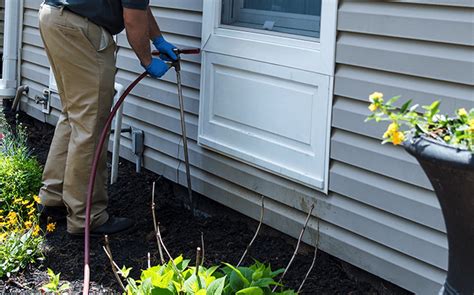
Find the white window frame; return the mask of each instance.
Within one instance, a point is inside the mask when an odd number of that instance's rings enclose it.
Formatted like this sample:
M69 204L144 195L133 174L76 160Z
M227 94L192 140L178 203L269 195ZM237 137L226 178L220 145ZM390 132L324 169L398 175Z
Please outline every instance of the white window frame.
M275 35L263 30L256 30L224 25L220 25L221 16L222 0L206 0L203 4L203 10L207 16L203 18L202 33L202 43L207 52L222 53L224 50L228 55L240 56L240 50L242 47L231 50L225 50L225 45L231 38L240 39L244 48L246 40L263 42L268 44L272 43L285 46L292 49L295 55L300 57L297 62L287 62L287 58L283 55L278 58L280 65L302 69L334 77L336 34L337 10L338 0L322 0L320 32L320 38L313 38L294 35L281 34ZM261 53L258 52L249 58L272 63L274 59L265 57L265 52ZM267 48L271 51L271 45Z
M321 78L325 77L328 81L318 86L326 86L329 93L326 103L322 106L322 110L326 110L321 128L325 128L324 144L320 145L322 159L317 160L322 166L315 168L321 171L321 178L308 181L290 176L286 177L294 181L299 182L327 194L329 179L329 155L332 107L335 61L337 10L338 0L322 0L320 31L320 38L315 38L256 29L227 25L221 25L222 0L205 0L203 4L202 47L202 58L203 62L201 79L201 96L198 143L202 146L234 158L241 158L236 152L232 152L224 146L215 143L205 132L208 116L207 103L209 93L205 92L206 62L215 54L239 57L259 62L296 69L320 75ZM268 167L262 166L257 161L242 157L242 161L268 171ZM296 58L286 58L289 53ZM257 46L258 50L254 50Z

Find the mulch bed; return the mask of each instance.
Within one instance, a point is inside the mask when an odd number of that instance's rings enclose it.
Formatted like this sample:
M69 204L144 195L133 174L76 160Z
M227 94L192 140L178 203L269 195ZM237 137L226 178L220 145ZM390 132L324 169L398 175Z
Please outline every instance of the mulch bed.
M205 240L205 265L223 262L237 263L253 235L258 224L253 220L232 210L210 201L220 214L207 217L195 217L183 207L182 200L173 193L173 183L143 168L141 175L136 173L134 165L123 159L120 165L118 183L109 186L110 205L109 214L133 218L136 222L135 230L109 238L115 262L120 266L133 267L132 276L138 279L140 270L147 267L147 253L150 252L152 263L156 264L159 260L151 213L151 193L152 183L156 180L156 191L157 215L160 222L164 241L173 256L181 255L194 260L196 247L200 246L201 231ZM0 280L0 293L30 293L36 290L47 281L46 267L61 273L61 279L71 282L74 293L82 291L83 263L83 240L70 237L66 232L66 224L58 223L57 230L47 236L46 251L46 259L43 263L31 266L14 278ZM316 264L305 285L303 294L409 294L408 292L360 270L354 271L353 267L319 250ZM297 241L264 225L245 262L251 264L252 258L271 263L273 268L285 267L291 257ZM105 244L102 239L93 239L91 243L91 266L92 292L121 292L111 270L109 262L101 247ZM40 162L44 164L54 131L53 127L22 114L18 117L28 128L30 146ZM297 290L313 259L312 247L305 245L297 256L285 279L286 286Z

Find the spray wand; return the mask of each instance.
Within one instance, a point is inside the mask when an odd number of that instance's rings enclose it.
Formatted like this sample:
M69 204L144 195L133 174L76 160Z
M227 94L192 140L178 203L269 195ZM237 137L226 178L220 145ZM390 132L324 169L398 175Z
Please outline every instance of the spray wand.
M108 134L108 131L112 122L113 118L126 97L133 89L148 73L144 72L134 81L129 85L112 109L107 119L96 148L92 164L92 167L89 179L88 190L86 204L86 215L84 235L84 270L83 295L89 295L90 277L90 218L92 198L99 160L101 156L102 149ZM190 172L188 151L184 111L184 102L181 81L181 63L180 54L200 54L200 48L178 49L174 49L174 50L178 58L176 61L167 62L168 65L175 68L177 80L177 86L180 112L182 135L186 168L188 192L192 210L194 210L194 203L192 195L191 179ZM157 51L153 51L152 55L156 56L162 54Z

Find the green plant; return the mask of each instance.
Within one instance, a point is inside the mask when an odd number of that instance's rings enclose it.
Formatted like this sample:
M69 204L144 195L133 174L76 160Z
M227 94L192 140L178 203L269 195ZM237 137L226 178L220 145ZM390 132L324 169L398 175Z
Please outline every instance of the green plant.
M44 238L40 235L41 231L39 225L39 215L37 211L37 204L40 200L35 194L41 186L41 168L36 159L32 157L26 144L27 136L26 130L21 124L17 123L17 128L13 129L8 125L2 113L0 113L0 236L0 277L9 276L23 268L29 263L33 263L38 259L42 258L41 249Z
M61 294L70 288L70 284L66 282L60 283L60 273L56 274L50 269L48 268L47 272L49 277L49 282L41 287L40 289L41 291L56 294Z
M258 262L249 267L235 267L229 264L225 263L225 267L213 266L207 268L200 266L189 266L190 260L186 260L181 256L163 265L154 266L142 271L139 281L128 277L131 269L124 267L118 272L127 280L126 294L153 294L172 295L176 294L197 295L217 295L244 294L248 295L279 294L291 295L296 293L290 290L282 292L272 292L269 286L278 285L274 278L283 272L283 269L272 271L270 267Z
M409 136L415 137L426 136L436 140L440 142L457 148L469 150L474 152L474 108L468 112L463 108L458 109L453 116L441 114L439 109L440 101L436 101L428 106L423 106L424 112L422 113L417 112L418 105L411 106L412 100L405 102L399 109L393 105L399 98L399 96L393 97L386 102L384 101L382 92L375 92L369 96L370 103L369 110L373 113L367 117L366 121L375 120L376 122L385 121L391 122L383 136L384 140L383 143L390 142L396 145L400 144Z
M6 276L8 277L27 266L27 265L43 258L40 245L42 244L43 238L41 235L33 236L34 229L31 229L23 233L21 232L13 232L15 231L8 232L0 243L0 277Z

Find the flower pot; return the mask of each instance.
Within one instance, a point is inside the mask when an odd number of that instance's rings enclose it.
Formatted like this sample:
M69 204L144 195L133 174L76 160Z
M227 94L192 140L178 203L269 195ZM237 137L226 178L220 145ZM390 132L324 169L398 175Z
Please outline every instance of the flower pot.
M404 141L404 148L417 159L430 181L434 189L442 210L447 231L449 252L448 273L444 288L440 293L445 294L474 294L474 155L469 151L455 148L425 137L420 137Z

